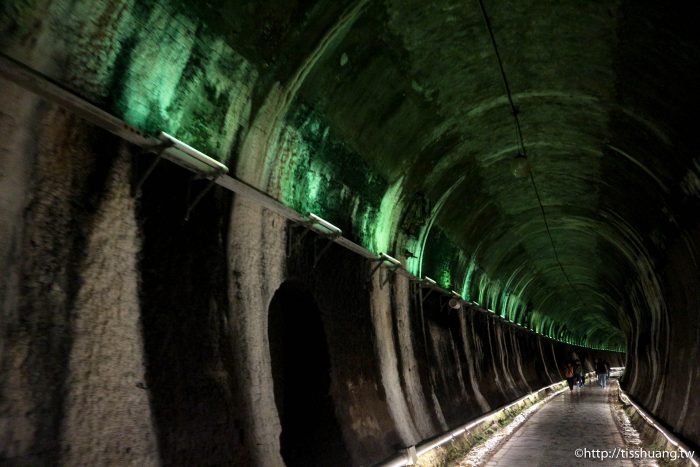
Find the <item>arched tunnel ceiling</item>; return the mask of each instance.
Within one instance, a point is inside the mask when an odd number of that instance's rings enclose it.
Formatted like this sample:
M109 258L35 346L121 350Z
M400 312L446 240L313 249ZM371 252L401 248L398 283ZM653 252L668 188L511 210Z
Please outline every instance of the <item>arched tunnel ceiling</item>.
M478 0L288 1L269 2L213 0L209 2L141 0L131 12L135 27L122 18L112 32L122 44L113 61L105 60L117 48L104 47L105 76L113 96L91 94L89 77L73 76L72 67L64 66L69 82L87 83L80 92L144 130L166 129L209 153L225 160L247 182L249 173L264 174L252 183L300 211L314 211L342 227L346 235L376 252L388 252L406 261L412 273L434 277L440 284L512 320L550 336L585 345L623 348L626 313L657 315L664 307L657 271L668 243L691 242L683 233L696 223L700 179L693 116L700 100L695 89L700 64L695 12L657 2L484 1L522 128L523 140L551 232L551 242L531 181L511 175L510 162L519 150L514 121ZM96 47L104 32L97 21L91 33L81 18L86 12L56 1L55 28L95 39L70 45ZM91 14L105 18L114 16L108 4L98 3ZM274 122L261 150L254 137L270 121Z
M515 127L494 52L478 2L447 0L429 2L397 0L371 3L349 33L318 63L305 82L299 100L324 115L333 131L391 183L399 181L402 193L423 193L436 208L436 224L489 281L481 288L473 274L467 293L516 321L537 325L520 313L549 317L573 335L586 337L586 342L623 345L618 313L625 305L634 278L654 276L654 252L678 232L678 209L687 194L678 189L693 152L683 144L681 110L689 105L687 97L698 62L698 51L687 41L692 31L681 29L683 12L667 13L661 6L567 2L485 2L517 109L525 145L562 267L557 262L530 179L515 179L508 168L519 147ZM446 286L459 289L453 278ZM428 241L426 248L441 249Z

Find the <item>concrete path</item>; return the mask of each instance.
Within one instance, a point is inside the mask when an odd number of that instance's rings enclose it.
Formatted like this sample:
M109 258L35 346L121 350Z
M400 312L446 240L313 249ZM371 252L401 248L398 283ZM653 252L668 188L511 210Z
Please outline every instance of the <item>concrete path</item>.
M560 467L579 466L634 466L630 460L622 459L613 459L601 460L599 455L590 453L593 450L608 450L613 456L615 448L624 449L625 445L612 417L610 407L607 401L609 388L603 389L594 384L581 389L567 390L547 403L520 427L486 463L487 466L505 467L532 466ZM587 459L577 455L577 449L589 451Z

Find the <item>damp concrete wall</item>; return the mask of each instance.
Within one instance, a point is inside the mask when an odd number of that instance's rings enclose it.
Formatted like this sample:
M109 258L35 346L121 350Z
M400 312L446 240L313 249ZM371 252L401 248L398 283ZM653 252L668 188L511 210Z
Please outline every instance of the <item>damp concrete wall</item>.
M36 107L35 122L50 122L32 129L33 137L15 143L4 162L17 169L1 179L3 183L18 184L25 194L6 202L17 213L2 267L18 276L4 275L1 453L9 465L190 465L200 462L229 465L284 465L280 444L281 425L276 408L268 336L268 307L280 285L292 279L306 289L318 306L329 360L330 393L341 442L354 465L369 465L392 455L395 451L440 433L537 388L559 380L561 368L573 349L585 360L594 356L502 323L491 315L474 309L448 310L444 297L434 292L421 301L416 284L383 268L370 277L372 264L335 244L318 257L327 241L310 233L297 242L304 230L249 202L216 190L206 196L187 223L183 217L188 201L203 185L176 166L159 166L138 192L131 192L143 161L132 148L49 105ZM620 356L606 356L614 364L620 364Z
M117 139L89 127L61 109L40 102L8 85L3 85L2 97L25 99L21 104L33 121L28 125L15 115L4 112L2 191L5 197L3 207L2 304L0 369L0 450L2 458L11 465L92 464L96 463L154 465L159 463L155 431L150 412L149 392L145 390L145 366L141 324L138 261L142 238L136 215L136 203L130 192L132 149Z
M187 223L183 220L185 209L204 184L175 166L161 165L138 191L133 188L150 160L134 148L8 82L0 80L0 304L0 457L11 465L191 465L203 462L227 465L283 465L280 437L284 429L277 412L268 335L268 308L280 286L291 279L313 297L321 316L329 360L330 392L341 441L355 465L368 465L561 378L560 367L575 351L588 365L601 354L541 338L475 309L449 310L440 295L423 290L403 276L369 275L373 265L334 245L313 264L325 241L309 234L299 243L300 229L253 203L216 189L204 198ZM355 63L335 49L360 15L365 2L328 4L304 18L311 24L303 33L276 30L274 18L266 18L264 32L247 41L244 21L234 37L222 34L222 25L199 10L191 16L177 2L12 0L0 6L0 49L145 131L164 129L228 164L237 177L298 209L332 216L353 239L369 247L400 250L404 244L393 240L405 202L401 178L387 179L357 153L366 143L336 141L321 107L312 110L299 91L309 75L308 89L323 80L325 68L310 72L324 58L324 67ZM640 277L626 292L619 319L630 350L625 388L644 406L690 442L700 443L699 405L693 394L700 372L693 358L699 347L696 242L698 227L689 223L685 236L669 242L655 263L634 249L626 250ZM472 273L476 266L446 246L431 261ZM425 146L425 155L442 153L460 139L445 136ZM439 120L435 108L411 101L400 109ZM688 170L682 187L689 197L698 192L696 171ZM335 122L346 141L363 133L348 122ZM499 297L503 293L495 279L478 292ZM233 11L235 19L254 14L255 6ZM438 246L447 239L435 225L431 238ZM400 75L393 67L384 82L394 85ZM427 164L417 164L413 178L423 178ZM603 355L616 366L624 363L621 355ZM368 91L361 102L379 102L379 96ZM369 128L375 143L387 132ZM388 52L381 65L396 66Z
M669 247L663 259L659 261L658 274L653 275L659 281L650 289L658 294L653 300L661 305L655 310L658 318L651 320L638 313L630 313L630 342L627 371L622 382L622 387L641 405L649 412L655 414L665 426L673 431L692 446L700 446L700 402L695 389L700 382L700 373L696 363L700 345L700 332L695 315L687 310L700 310L700 292L696 286L700 277L695 239L700 238L700 229L696 226L689 229L687 237L679 240ZM635 304L631 303L629 307L633 310Z

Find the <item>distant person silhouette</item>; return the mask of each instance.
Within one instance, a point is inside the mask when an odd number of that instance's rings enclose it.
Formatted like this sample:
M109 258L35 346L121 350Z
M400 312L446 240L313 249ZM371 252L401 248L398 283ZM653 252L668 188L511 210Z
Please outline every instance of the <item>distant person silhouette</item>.
M601 358L596 360L595 370L597 375L598 381L599 386L603 388L607 387L607 382L608 368L605 363Z
M606 360L603 361L603 362L606 369L606 374L605 381L607 387L610 378L611 368L609 362Z
M575 362L574 368L575 378L575 383L576 387L580 388L583 387L585 382L584 377L584 372L583 367L579 359L578 361L578 358Z
M564 370L564 374L570 390L571 391L573 390L575 378L575 373L574 368L571 362L569 362L565 368Z

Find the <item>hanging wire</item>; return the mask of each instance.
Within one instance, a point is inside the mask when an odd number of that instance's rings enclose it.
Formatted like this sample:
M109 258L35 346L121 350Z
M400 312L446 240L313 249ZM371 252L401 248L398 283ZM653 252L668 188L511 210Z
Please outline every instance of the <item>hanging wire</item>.
M478 0L484 22L489 34L493 48L498 64L501 76L514 121L519 149L522 155L527 159L527 155L519 117L519 112L513 100L511 91L500 54L491 23L482 0ZM582 303L583 301L578 293L578 289L574 286L561 261L554 241L551 232L544 206L534 178L533 172L530 167L529 174L529 178L536 196L546 230L554 255L556 261L561 271L567 282Z

